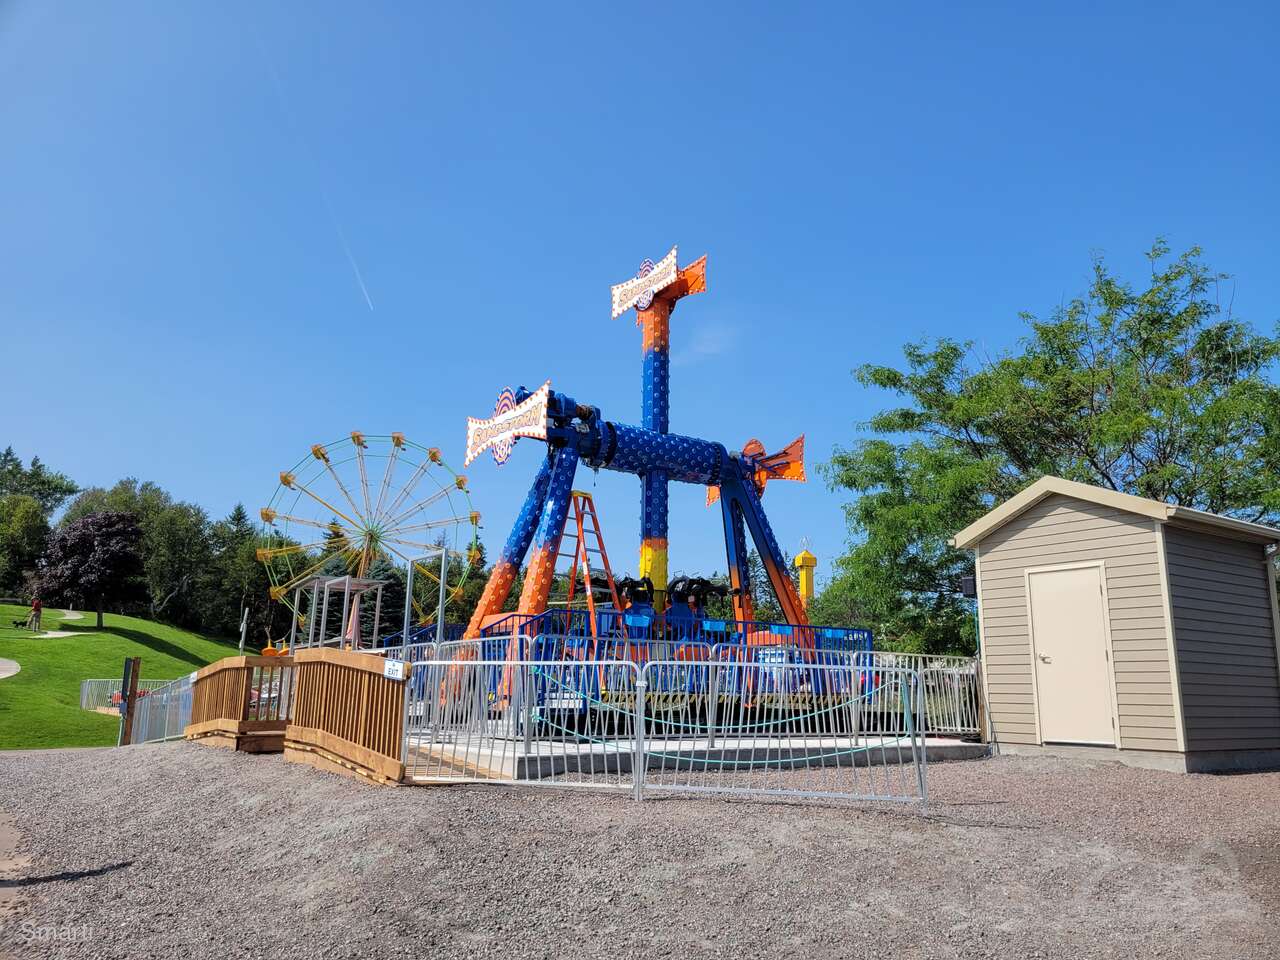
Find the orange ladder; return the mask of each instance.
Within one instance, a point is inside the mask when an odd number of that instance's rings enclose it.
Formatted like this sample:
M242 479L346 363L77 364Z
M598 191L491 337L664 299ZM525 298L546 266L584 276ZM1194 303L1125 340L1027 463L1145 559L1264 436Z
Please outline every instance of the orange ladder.
M569 573L566 607L571 608L574 601L579 570L583 579L583 594L589 612L591 635L594 639L598 634L598 619L596 615L596 593L606 594L616 611L621 611L622 607L609 563L597 514L591 493L576 490L571 492L572 522L566 522L559 555L574 561ZM593 553L598 557L605 582L593 583L590 558ZM573 539L572 552L565 552L566 541Z

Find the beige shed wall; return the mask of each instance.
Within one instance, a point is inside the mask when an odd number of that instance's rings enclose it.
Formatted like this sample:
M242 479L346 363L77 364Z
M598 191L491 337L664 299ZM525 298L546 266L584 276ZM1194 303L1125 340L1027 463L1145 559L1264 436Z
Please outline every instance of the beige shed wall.
M1164 537L1188 750L1280 749L1280 685L1271 598L1263 546L1167 525Z
M1024 572L1029 568L1104 560L1118 708L1119 732L1124 749L1177 751L1178 746L1158 552L1152 519L1054 493L977 543L980 582L983 663L991 718L997 740L1010 743L1037 744L1031 646Z

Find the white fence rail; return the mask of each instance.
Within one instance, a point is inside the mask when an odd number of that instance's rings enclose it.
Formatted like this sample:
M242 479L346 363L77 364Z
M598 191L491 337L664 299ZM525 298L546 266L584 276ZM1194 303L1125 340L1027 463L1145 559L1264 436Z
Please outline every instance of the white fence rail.
M184 729L190 722L194 681L194 673L149 690L145 697L138 697L136 705L132 706L133 716L129 744L134 745L182 738Z
M976 658L885 652L800 651L795 646L745 646L738 644L675 643L603 638L596 644L602 655L592 659L635 662L640 667L655 661L706 662L773 667L792 663L834 668L856 667L872 680L881 673L889 677L896 671L908 671L920 674L924 707L917 732L924 736L947 737L976 737L981 730L980 689ZM401 657L407 659L470 660L499 660L515 654L521 659L559 661L572 659L565 651L577 638L541 635L534 637L498 637L445 643L420 657Z
M628 786L631 776L634 714L632 706L639 668L630 662L572 661L556 662L453 660L413 664L406 699L404 759L407 779L419 782L477 781L518 782L531 784Z
M692 792L925 802L927 795L926 761L920 725L924 709L918 674L910 670L871 669L851 661L830 664L693 661L523 661L452 659L414 663L410 669L405 710L404 764L406 780L418 782L490 782L632 790L639 800L648 792Z
M413 662L437 659L437 644L433 642L423 642L404 645L389 646L367 651L387 658Z
M921 708L917 674L904 670L869 670L852 660L825 664L740 662L700 664L662 662L646 664L641 676L642 695L652 701L644 708L642 791L702 792L874 800L925 800L927 796L925 752L920 727Z
M120 704L121 694L121 679L117 677L112 679L89 679L81 681L80 698L81 709L90 710L108 709L117 710ZM154 680L138 680L138 690L146 692L164 686L173 681Z
M924 726L929 736L975 737L980 733L981 718L979 678L975 667L934 667L919 671L924 703Z

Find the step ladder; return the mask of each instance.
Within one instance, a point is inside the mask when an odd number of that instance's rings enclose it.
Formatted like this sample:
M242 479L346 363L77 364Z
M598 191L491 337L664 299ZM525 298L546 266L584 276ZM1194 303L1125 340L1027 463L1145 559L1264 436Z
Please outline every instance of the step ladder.
M572 560L568 576L566 608L572 609L577 588L578 574L582 576L584 601L589 614L591 637L598 637L597 599L609 600L616 611L621 611L622 607L609 563L597 514L591 493L575 490L571 494L572 517L567 518L558 556ZM593 579L591 558L594 554L600 569L597 579ZM573 549L566 550L571 540Z

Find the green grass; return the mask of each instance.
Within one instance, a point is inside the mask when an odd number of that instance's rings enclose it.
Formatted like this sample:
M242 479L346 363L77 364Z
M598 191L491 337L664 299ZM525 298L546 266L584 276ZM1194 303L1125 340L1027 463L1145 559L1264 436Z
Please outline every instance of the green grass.
M11 621L26 619L26 608L0 604L0 657L18 661L22 670L14 676L0 680L0 750L115 745L119 721L112 717L79 709L79 692L82 679L120 677L125 657L140 656L142 679L173 679L220 658L237 654L236 643L211 639L180 629L142 619L106 614L102 631L96 628L96 613L85 611L83 620L61 620L61 611L45 609L41 629L75 631L71 637L37 640L30 631L11 628Z

